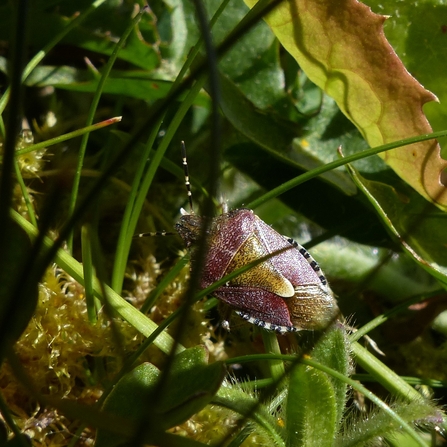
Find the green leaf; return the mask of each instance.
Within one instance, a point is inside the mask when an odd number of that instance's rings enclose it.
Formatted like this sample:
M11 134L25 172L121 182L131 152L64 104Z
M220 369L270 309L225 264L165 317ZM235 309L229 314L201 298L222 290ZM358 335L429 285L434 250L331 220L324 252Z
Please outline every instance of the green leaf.
M341 323L336 323L319 339L318 343L312 352L312 357L317 361L337 371L346 376L350 374L350 344L347 338L345 328ZM339 428L345 408L347 397L347 384L339 380L329 376L334 391L336 411L336 423L335 421L336 431Z
M103 406L105 412L140 420L145 416L147 410L148 404L147 400L149 395L149 390L154 387L159 375L159 370L153 365L149 363L144 363L123 377L117 384L107 398ZM119 445L125 442L125 438L100 428L97 432L95 447L109 446L111 447Z
M336 430L337 414L338 410L333 386L327 374L304 365L299 365L290 373L289 390L287 400L286 413L287 447L319 447L332 445Z
M343 433L338 436L334 445L338 447L352 447L368 445L374 441L382 440L386 437L396 441L400 439L402 441L390 445L403 446L420 446L420 443L415 443L414 439L407 434L409 433L401 434L399 424L385 412L376 410L369 413L362 418L354 417L354 412L350 417ZM419 401L408 402L396 401L391 405L392 410L404 420L408 422L421 421L426 418L438 423L442 420L440 413L436 416L434 406L420 399ZM426 425L430 426L430 422L427 420Z
M259 401L259 398L251 396L250 394L235 386L231 386L229 383L225 383L219 390L212 402L217 405L227 408L241 415L250 420L250 425L256 433L260 430L262 435L268 438L272 446L284 447L284 431L267 406ZM256 424L253 427L252 423Z
M76 52L75 48L81 48L90 52L84 52L84 56L88 55L93 64L102 65L103 61L98 56L111 54L116 44L116 36L120 36L124 31L125 27L133 12L131 8L124 8L120 9L112 6L108 7L107 2L86 23L70 32L61 42L66 46L71 46L71 61L78 57L81 61L83 55ZM142 29L133 31L125 47L120 51L118 58L133 64L146 70L154 70L159 64L161 59L156 47L142 37L154 32L154 25L149 25L150 21L145 20L141 25ZM64 14L77 14L83 5L77 5L74 11L63 11L59 14L43 11L39 8L33 11L33 19L30 23L30 33L33 37L32 45L39 50L50 41L66 27L70 21ZM8 7L1 7L0 12L0 38L7 41L11 13ZM65 59L67 55L62 52L56 52L52 57ZM66 7L68 2L64 2Z
M201 346L196 346L185 351L177 355L168 379L161 403L157 412L162 413L162 421L164 426L171 427L182 423L209 403L219 388L226 374L226 369L224 363L217 362L207 366L207 352L205 347Z
M219 67L222 73L234 82L247 99L260 109L274 108L278 102L287 98L286 92L284 88L284 74L280 64L279 55L279 45L273 33L265 22L260 22L243 36L237 42L220 60ZM231 0L226 7L213 29L213 39L215 44L220 43L243 17L247 14L248 8L243 2L236 0ZM206 4L211 16L222 2L215 0L207 0ZM222 100L227 101L226 94L221 94Z
M103 407L104 411L122 416L135 421L147 436L151 439L157 439L166 429L182 423L209 403L218 389L225 375L226 370L223 364L219 362L207 366L207 353L205 347L198 346L184 351L176 356L173 362L172 368L162 390L159 389L160 371L154 366L147 363L140 365L121 379L107 398ZM118 445L125 441L111 432L100 430L97 437L96 447Z
M315 116L308 119L300 136L293 141L293 150L286 154L306 170L310 170L339 159L337 148L341 146L347 156L369 147L355 126L343 115L333 99L323 93L322 104ZM345 169L342 167L323 174L321 177L340 189L347 195L353 195L357 192L356 188ZM367 172L386 169L386 165L378 157L374 156L365 158L356 163L356 167Z
M397 239L408 254L435 277L447 284L447 254L445 248L447 244L447 234L446 230L447 216L422 198L411 189L401 184L395 188L387 184L378 181L370 180L360 175L353 167L348 166L355 182L371 202L389 230Z
M146 73L141 71L136 71L120 72L112 71L111 76L106 80L103 91L110 94L126 96L151 101L165 97L172 85L172 82L154 79ZM34 87L39 87L52 86L62 89L80 92L94 93L98 87L99 78L95 77L89 72L75 68L64 66L58 67L46 66L42 66L33 71L27 80L26 85Z
M291 126L272 113L262 111L255 106L244 96L239 88L228 78L224 76L220 76L220 82L222 98L221 103L222 110L226 117L238 131L265 149L278 151L278 155L287 149L290 145L292 141L298 134L298 130L294 130Z

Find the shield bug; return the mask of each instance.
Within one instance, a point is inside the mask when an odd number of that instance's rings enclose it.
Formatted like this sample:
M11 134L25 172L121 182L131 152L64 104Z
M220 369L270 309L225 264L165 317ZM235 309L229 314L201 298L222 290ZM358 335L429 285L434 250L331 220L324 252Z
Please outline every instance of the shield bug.
M213 294L236 311L239 316L253 324L282 334L302 330L322 329L336 318L339 311L335 298L318 264L303 247L291 239L281 235L264 222L249 209L235 209L213 218L207 236L208 249L201 278L200 287L205 288L237 269L262 258L266 259L215 290ZM182 157L191 212L182 211L182 216L176 225L176 229L188 248L192 249L191 263L194 267L194 245L199 237L203 219L193 212L185 148L182 144Z

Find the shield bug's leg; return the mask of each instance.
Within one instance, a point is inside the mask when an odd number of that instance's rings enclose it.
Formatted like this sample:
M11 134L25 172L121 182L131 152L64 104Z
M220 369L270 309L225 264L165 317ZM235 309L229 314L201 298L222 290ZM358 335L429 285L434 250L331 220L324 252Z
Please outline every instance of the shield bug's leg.
M230 325L229 321L224 319L223 321L222 319L221 326L226 332L230 332Z
M220 325L223 330L227 332L231 332L231 325L230 323L233 310L230 306L227 305L222 301L220 299L217 308L220 321Z

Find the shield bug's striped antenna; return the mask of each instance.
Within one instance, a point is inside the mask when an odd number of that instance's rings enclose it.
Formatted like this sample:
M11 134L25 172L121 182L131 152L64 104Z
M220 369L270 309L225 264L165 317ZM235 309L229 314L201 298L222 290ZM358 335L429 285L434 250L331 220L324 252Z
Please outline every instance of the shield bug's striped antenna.
M134 239L145 237L162 236L170 236L175 235L178 233L171 232L167 232L163 230L163 231L152 232L140 233L133 236L133 240Z
M184 172L185 181L185 185L187 190L187 194L189 203L190 210L190 214L194 214L192 198L191 183L190 184L189 172L186 153L186 147L184 141L181 141L181 147L182 161Z
M182 162L184 173L184 180L187 192L190 210L189 213L182 208L180 211L182 215L193 215L194 213L192 197L191 184L190 182L188 165L186 151L186 146L184 141L181 141L181 150ZM177 233L172 232L160 231L155 232L149 232L137 234L132 237L135 239L143 237L166 236L177 235Z

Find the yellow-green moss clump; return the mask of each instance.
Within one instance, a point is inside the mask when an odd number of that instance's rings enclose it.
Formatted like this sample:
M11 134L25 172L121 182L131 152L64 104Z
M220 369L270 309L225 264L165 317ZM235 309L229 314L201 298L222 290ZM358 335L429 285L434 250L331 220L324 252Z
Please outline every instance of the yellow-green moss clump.
M101 310L96 324L91 324L88 319L84 288L56 266L48 269L39 289L39 301L34 315L14 348L22 366L38 392L45 396L73 399L80 403L91 405L96 403L121 366L126 355L136 350L144 339L130 324L118 318L111 319ZM43 409L17 379L7 361L0 370L0 390L8 406L14 414L18 427L32 438L33 444L45 446L66 445L79 426L52 409ZM160 266L151 255L139 263L137 267L128 269L129 291L124 293L138 309L156 284L161 272ZM226 358L222 342L212 343L212 331L205 318L201 303L197 303L189 313L187 334L181 341L186 347L202 343L208 347L212 358ZM175 281L164 291L148 314L158 324L180 306L185 286L189 276L189 270L187 266ZM148 361L162 368L166 356L153 346L145 352L141 361ZM94 438L94 434L86 430L77 445L89 445ZM175 334L175 325L169 330Z

